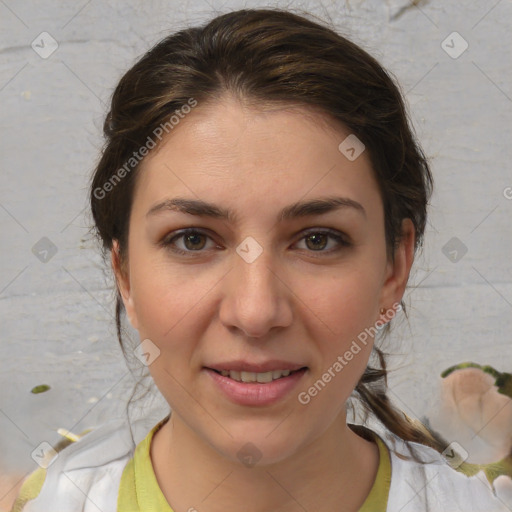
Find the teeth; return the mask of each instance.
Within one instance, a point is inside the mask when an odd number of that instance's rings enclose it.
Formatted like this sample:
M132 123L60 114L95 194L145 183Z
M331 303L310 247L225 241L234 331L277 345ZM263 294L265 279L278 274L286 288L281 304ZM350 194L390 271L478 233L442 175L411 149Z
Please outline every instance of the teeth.
M257 374L253 372L248 372L242 371L240 374L240 378L242 382L255 382L257 379Z
M240 371L234 371L222 370L220 373L224 376L230 378L239 382L244 382L248 383L251 382L268 383L274 380L290 375L290 370L277 370L261 373L250 372Z
M272 381L273 379L273 372L271 371L268 372L255 374L257 382L262 383L267 383Z

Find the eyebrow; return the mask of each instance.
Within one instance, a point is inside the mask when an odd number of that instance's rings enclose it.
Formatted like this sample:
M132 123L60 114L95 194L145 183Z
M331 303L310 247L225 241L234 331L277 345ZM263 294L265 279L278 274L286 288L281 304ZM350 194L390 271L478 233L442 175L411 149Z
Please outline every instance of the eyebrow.
M363 206L358 202L352 199L344 197L328 197L294 203L282 209L278 215L278 221L282 221L297 218L316 215L320 215L339 210L349 208L360 213L366 218L366 212ZM226 220L233 223L236 222L237 215L233 210L218 206L201 200L181 198L177 197L172 199L167 199L154 205L147 213L146 217L151 216L166 211L175 211L196 216L204 216L219 219Z

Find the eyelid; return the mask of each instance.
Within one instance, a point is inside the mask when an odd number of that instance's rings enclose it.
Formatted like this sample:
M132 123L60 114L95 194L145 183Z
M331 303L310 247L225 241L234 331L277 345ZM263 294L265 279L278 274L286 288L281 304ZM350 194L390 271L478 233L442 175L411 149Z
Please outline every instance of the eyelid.
M213 241L213 237L211 236L210 232L201 228L188 227L180 230L174 231L170 234L164 237L158 245L162 246L163 248L168 249L178 254L182 254L191 255L204 253L206 251L204 249L193 251L190 250L186 251L172 246L175 240L177 240L191 234L198 234L206 237Z
M336 248L328 250L320 250L318 251L303 249L314 256L316 252L320 256L335 253L343 249L353 245L348 235L340 231L331 228L321 227L313 228L307 228L299 232L296 236L299 236L294 245L303 240L309 235L316 234L321 234L336 241L338 245ZM196 251L192 250L183 250L172 246L175 240L180 239L191 234L198 234L206 237L214 241L210 231L203 228L188 227L180 230L175 231L163 238L159 245L175 253L192 256L204 254L208 249L201 249Z

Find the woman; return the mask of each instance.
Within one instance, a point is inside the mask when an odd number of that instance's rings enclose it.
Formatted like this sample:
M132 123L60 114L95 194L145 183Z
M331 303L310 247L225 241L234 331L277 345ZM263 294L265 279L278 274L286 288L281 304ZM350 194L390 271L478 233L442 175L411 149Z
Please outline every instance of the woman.
M375 344L377 333L387 334L391 319L404 307L402 300L415 252L421 246L432 182L428 164L410 129L404 104L396 84L371 55L329 29L286 11L242 10L218 17L203 27L184 30L163 40L128 71L117 86L105 124L106 145L91 183L91 207L97 233L110 256L117 283L117 331L122 350L130 350L122 336L122 310L142 340L135 350L172 410L136 447L127 424L106 424L62 451L49 466L26 484L14 510L189 511L425 511L508 511L480 474L470 478L451 468L440 453L451 448L392 406L386 395L386 367L383 354ZM352 395L386 428L386 435L346 422Z

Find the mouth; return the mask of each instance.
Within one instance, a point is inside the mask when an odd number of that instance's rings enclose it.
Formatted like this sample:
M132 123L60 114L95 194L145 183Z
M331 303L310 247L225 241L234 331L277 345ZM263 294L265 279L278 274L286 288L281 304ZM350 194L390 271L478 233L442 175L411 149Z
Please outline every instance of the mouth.
M233 403L245 406L268 406L292 396L292 392L305 377L309 369L305 366L293 365L285 365L290 367L281 370L277 364L272 364L272 369L265 368L265 372L246 371L247 365L231 364L236 369L218 369L225 367L219 364L219 368L203 367L203 371L210 378L214 388Z
M264 372L238 371L236 370L219 370L212 368L206 368L211 370L224 377L227 377L237 382L250 383L256 382L257 383L268 383L288 377L293 374L307 370L307 367L302 367L296 370L275 370Z

